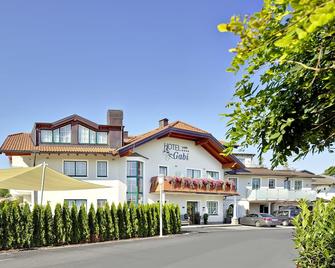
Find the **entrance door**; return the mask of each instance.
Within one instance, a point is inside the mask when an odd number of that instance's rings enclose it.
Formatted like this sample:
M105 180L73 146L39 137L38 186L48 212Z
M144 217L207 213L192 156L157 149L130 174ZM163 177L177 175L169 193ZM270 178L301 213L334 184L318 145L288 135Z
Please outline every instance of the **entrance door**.
M197 222L196 216L196 212L198 212L198 202L194 201L187 201L187 213L189 217L190 223L191 224L200 224L200 222Z
M260 213L269 213L269 207L265 205L260 205Z

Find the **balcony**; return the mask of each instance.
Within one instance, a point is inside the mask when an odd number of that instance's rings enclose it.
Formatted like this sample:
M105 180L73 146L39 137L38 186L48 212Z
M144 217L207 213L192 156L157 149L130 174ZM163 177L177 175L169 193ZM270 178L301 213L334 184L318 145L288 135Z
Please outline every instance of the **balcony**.
M316 192L312 190L300 190L294 191L296 190L278 189L259 189L253 190L247 189L247 191L246 196L248 201L295 201L301 199L306 199L311 201L316 200Z
M216 194L220 195L229 196L238 195L234 182L226 180L218 180L210 179L206 178L202 179L186 178L166 176L164 179L164 192L179 193L184 193L207 194ZM159 192L158 177L152 177L151 182L150 193L154 193Z

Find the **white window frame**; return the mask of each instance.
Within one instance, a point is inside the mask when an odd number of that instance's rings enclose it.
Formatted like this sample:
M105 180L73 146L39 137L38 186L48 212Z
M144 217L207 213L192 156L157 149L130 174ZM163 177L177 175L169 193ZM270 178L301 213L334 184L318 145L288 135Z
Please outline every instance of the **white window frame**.
M87 168L86 177L84 176L78 176L80 177L74 176L69 176L70 177L80 179L85 179L89 178L89 161L84 159L63 159L62 162L62 173L67 176L64 172L64 162L69 161L84 162L88 163L86 165Z
M189 177L187 175L187 170L195 170L200 171L200 178L203 176L202 171L201 169L195 168L189 168L187 167L185 171L185 177Z
M158 168L158 175L162 175L160 173L160 167L165 167L167 171L167 175L165 176L169 176L170 172L169 174L169 167L165 165L159 165Z
M207 211L209 216L218 216L219 214L219 201L215 200L207 200L206 203ZM217 204L217 212L218 213L214 214L209 213L209 202L212 202Z
M207 176L207 172L215 172L219 174L218 179L219 180L220 179L220 175L221 175L220 171L216 170L206 170L206 178ZM214 179L213 177L212 179Z
M261 188L262 183L262 179L261 178L253 177L255 178L251 178L251 189L254 190L258 190ZM255 188L255 189L253 187L253 181L254 179L258 179L259 181L259 188Z
M96 161L96 167L95 165L96 171L96 179L102 180L110 178L109 177L109 162L110 161L101 159L97 160ZM106 172L107 176L103 177L100 176L99 178L98 173L98 162L105 162L107 163L106 168Z
M294 180L294 190L297 191L301 191L303 188L303 180ZM301 189L296 189L296 182L301 182Z
M277 187L277 182L276 178L268 178L268 188L271 189L276 189ZM270 180L274 180L274 188L270 188Z

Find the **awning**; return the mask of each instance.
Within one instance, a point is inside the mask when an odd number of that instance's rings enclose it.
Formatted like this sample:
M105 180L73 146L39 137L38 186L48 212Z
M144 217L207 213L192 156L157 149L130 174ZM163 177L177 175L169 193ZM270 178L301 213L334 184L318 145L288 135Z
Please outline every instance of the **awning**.
M35 167L14 168L6 169L0 169L0 189L30 190L33 191L55 191L76 190L95 189L106 188L110 188L107 186L99 185L83 181L67 176L52 169L47 166L39 165ZM43 168L45 168L45 173L43 177Z

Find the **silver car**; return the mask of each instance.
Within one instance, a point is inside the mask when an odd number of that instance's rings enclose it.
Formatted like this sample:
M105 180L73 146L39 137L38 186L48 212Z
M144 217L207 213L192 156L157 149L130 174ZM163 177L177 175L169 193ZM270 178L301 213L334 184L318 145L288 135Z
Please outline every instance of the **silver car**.
M254 213L256 214L251 214L247 215L244 217L240 218L240 224L245 225L249 225L259 227L263 226L274 227L277 225L281 224L280 223L277 218L276 218L269 214L263 213Z
M295 208L291 208L293 209L283 209L276 211L273 212L273 215L278 219L281 224L285 226L292 225L292 221L294 217L298 215L300 212L300 210Z

